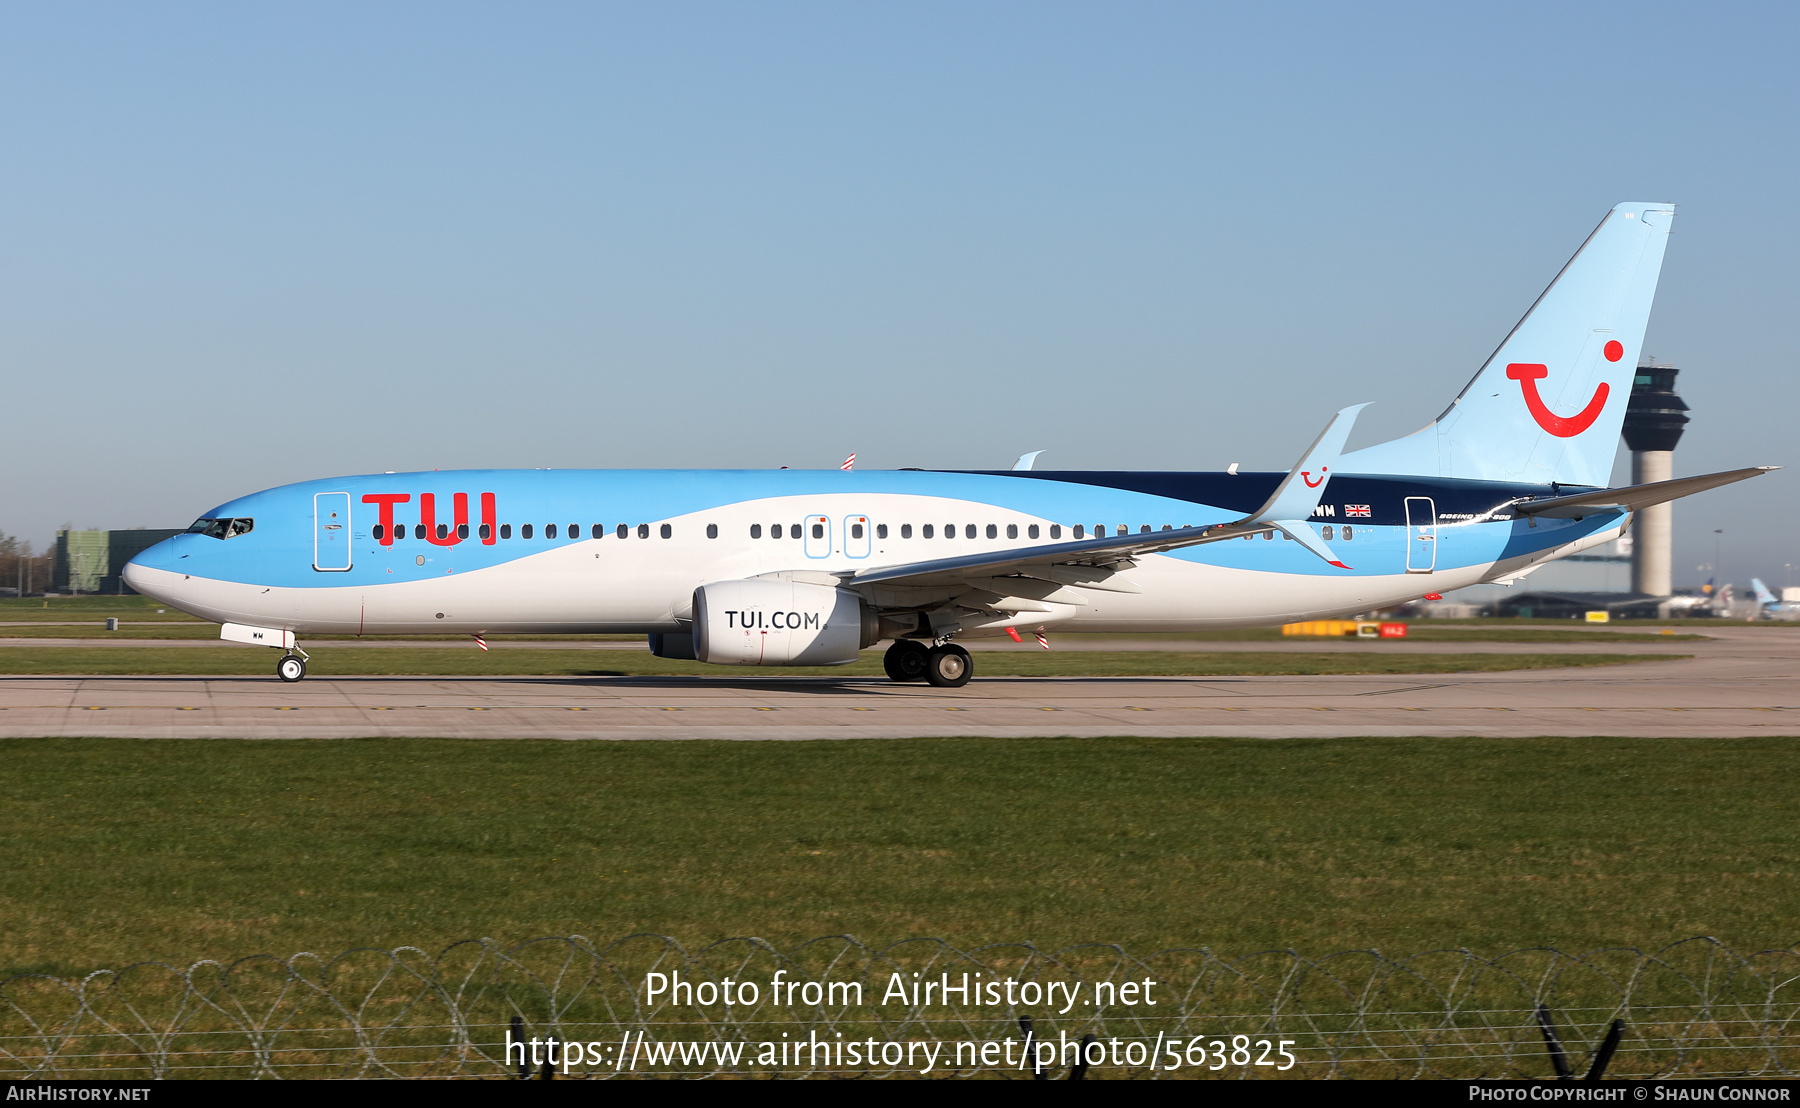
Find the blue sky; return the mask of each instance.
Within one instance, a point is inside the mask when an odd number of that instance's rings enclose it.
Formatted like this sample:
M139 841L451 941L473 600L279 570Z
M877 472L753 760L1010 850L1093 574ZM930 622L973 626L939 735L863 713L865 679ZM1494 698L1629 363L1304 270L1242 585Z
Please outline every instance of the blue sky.
M1414 430L1443 408L1611 204L1627 199L1680 205L1646 349L1677 364L1696 418L1677 456L1678 473L1797 462L1792 340L1800 224L1787 215L1800 163L1792 6L1524 5L505 5L6 5L0 21L0 392L7 407L0 528L44 543L58 526L178 526L219 501L277 483L341 473L440 467L834 466L853 449L861 467L1001 467L1033 448L1051 468L1285 468L1338 406L1373 400L1352 446ZM1722 527L1725 575L1778 582L1800 555L1794 471L1678 505L1677 584L1697 582Z

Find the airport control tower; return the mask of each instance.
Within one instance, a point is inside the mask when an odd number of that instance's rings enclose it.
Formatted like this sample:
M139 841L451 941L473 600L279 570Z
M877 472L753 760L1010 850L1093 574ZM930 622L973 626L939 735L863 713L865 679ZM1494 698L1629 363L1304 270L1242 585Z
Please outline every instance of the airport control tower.
M1678 368L1647 358L1638 366L1623 426L1624 439L1632 454L1632 485L1668 480L1673 477L1673 452L1689 420L1687 404L1673 391ZM1672 503L1666 503L1639 510L1632 528L1634 534L1632 576L1632 591L1664 598L1672 594Z

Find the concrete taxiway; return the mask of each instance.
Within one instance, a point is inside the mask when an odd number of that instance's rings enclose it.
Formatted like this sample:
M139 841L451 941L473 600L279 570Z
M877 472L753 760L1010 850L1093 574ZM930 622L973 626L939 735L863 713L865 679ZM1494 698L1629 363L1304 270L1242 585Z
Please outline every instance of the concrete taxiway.
M956 691L868 678L795 678L726 671L707 677L330 678L318 675L288 686L270 677L0 677L0 737L113 736L144 738L305 738L431 736L493 739L871 739L930 736L1238 736L1276 738L1348 736L1626 736L1669 737L1800 736L1800 634L1757 627L1708 628L1711 640L1639 647L1644 653L1689 654L1693 657L1596 668L1444 675L1164 678L980 678ZM1547 644L1456 644L1470 650L1550 652Z

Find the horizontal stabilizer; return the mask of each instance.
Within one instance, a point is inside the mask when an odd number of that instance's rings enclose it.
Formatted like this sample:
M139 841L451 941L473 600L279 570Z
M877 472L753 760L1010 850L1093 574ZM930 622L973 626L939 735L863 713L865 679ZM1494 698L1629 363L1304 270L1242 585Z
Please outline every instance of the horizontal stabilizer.
M1517 515L1578 519L1599 510L1612 509L1637 510L1764 474L1780 468L1776 466L1761 466L1653 483L1519 502L1513 506Z

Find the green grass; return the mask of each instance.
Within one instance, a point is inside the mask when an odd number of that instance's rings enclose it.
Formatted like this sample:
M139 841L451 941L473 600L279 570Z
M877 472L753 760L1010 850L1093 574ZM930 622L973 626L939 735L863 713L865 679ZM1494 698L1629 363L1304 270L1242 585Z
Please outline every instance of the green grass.
M168 621L191 620L195 617L143 596L82 596L70 598L0 598L0 622L51 620L103 620L109 616L136 621Z
M1202 943L1228 954L1285 946L1315 954L1360 946L1398 953L1465 945L1489 954L1545 943L1576 950L1711 934L1744 951L1800 940L1800 840L1792 831L1792 782L1800 771L1800 745L1788 740L1515 739L1167 740L1123 738L769 743L583 743L402 739L319 741L2 740L0 788L0 974L26 968L69 974L136 961L314 951L577 932L599 940L647 930L695 943L750 933L780 944L846 931L873 943L931 934L959 943L1117 941L1139 951Z
M1102 652L981 652L974 657L978 676L1170 676L1457 673L1609 665L1665 660L1686 655L1605 654L1403 654L1378 652L1302 653ZM598 676L651 675L736 676L752 675L865 676L882 674L880 651L868 651L852 666L739 669L657 658L643 651L513 649L484 652L469 644L455 649L425 646L410 649L337 647L314 650L308 671L315 676L400 675L484 676L489 675ZM157 675L235 675L272 673L277 656L272 650L235 646L203 647L30 647L0 647L0 674Z

